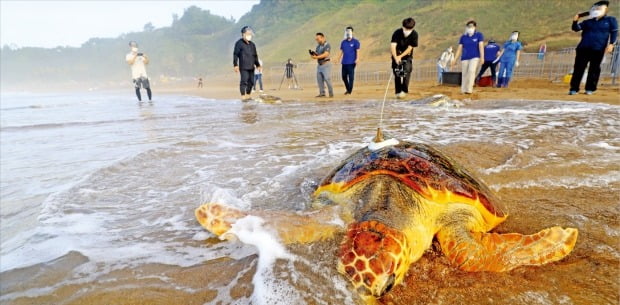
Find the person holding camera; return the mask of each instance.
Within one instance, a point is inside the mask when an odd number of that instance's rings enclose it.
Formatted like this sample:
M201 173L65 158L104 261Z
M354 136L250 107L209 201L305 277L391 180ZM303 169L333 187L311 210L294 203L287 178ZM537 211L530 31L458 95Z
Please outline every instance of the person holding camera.
M150 87L150 83L146 71L146 66L149 62L149 58L143 53L138 52L138 44L134 41L129 42L130 52L126 55L126 59L127 63L131 66L131 70L133 82L135 89L135 93L139 101L141 102L141 94L140 89L145 88L148 96L149 102L152 100L152 93Z
M476 30L477 25L474 20L471 20L466 23L465 33L460 38L455 58L459 58L460 55L462 70L462 75L461 92L465 94L472 94L476 75L477 69L480 64L484 64L484 38L482 33ZM454 60L452 64L454 66Z
M355 68L358 61L358 51L360 48L360 42L353 37L353 29L350 25L345 30L345 39L341 43L339 57L338 59L341 63L342 68L341 71L342 75L342 79L345 85L346 90L345 95L350 95L352 92L354 81Z
M402 20L402 27L393 33L390 46L392 63L392 68L395 79L395 93L397 98L400 99L407 97L410 78L412 70L412 62L413 48L418 47L418 33L414 30L415 24L415 20L410 17Z
M618 25L615 17L607 16L609 1L597 1L591 8L589 12L578 14L573 17L572 30L576 32L582 31L581 40L576 49L576 54L574 64L573 73L570 85L569 95L574 95L578 93L580 85L586 66L589 64L588 72L585 89L586 94L591 95L596 91L601 70L600 66L605 52L611 53L617 40L618 30ZM592 17L579 23L579 19L586 16Z
M324 86L326 83L328 90L330 98L334 96L333 91L331 80L331 70L330 57L331 45L327 42L324 34L319 32L315 34L315 39L318 44L315 51L309 50L311 58L316 59L318 64L317 69L317 81L319 89L319 94L316 98L324 97L326 96Z
M261 68L257 53L256 46L252 41L253 35L253 30L248 26L244 26L241 30L242 37L235 43L233 54L233 59L234 71L240 74L240 92L243 100L246 101L251 99L251 92L254 85L254 72L255 68Z

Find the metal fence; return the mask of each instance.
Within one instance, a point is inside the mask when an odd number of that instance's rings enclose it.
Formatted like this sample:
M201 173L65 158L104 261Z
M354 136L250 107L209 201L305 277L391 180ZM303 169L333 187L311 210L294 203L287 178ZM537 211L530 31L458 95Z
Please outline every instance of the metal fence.
M548 52L542 56L537 53L521 53L519 65L514 71L514 78L540 78L558 82L566 75L572 72L576 49L572 48L558 51ZM391 62L362 62L356 66L355 83L376 84L382 84L388 81L391 71ZM436 59L425 59L413 61L412 81L429 81L437 79L437 72ZM601 78L607 83L611 77L611 84L615 85L620 64L620 45L616 44L613 54L606 54L601 67ZM316 62L305 63L296 63L294 72L300 86L316 83ZM278 88L281 83L283 88L287 88L289 83L285 76L285 68L284 63L280 66L273 66L264 72L266 81L270 82L271 87ZM341 64L332 63L332 82L341 82ZM460 64L456 63L453 71L460 71Z

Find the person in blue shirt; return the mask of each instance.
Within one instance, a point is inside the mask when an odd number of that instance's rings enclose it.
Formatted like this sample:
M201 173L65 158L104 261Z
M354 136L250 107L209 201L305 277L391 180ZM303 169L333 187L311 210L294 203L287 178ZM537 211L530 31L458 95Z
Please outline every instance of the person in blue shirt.
M498 57L501 49L499 45L497 45L494 39L490 39L484 49L484 63L481 68L481 69L476 78L477 83L489 67L490 67L493 84L495 84L496 80L496 68L497 64L496 60Z
M476 31L477 23L473 20L471 20L466 23L465 33L461 36L455 57L456 59L460 56L462 67L462 75L461 92L465 94L472 94L477 70L479 65L484 63L484 38L481 32Z
M519 31L513 31L510 36L508 41L504 42L503 48L500 52L499 58L495 60L495 62L499 61L500 63L497 86L499 88L503 88L507 87L512 77L513 72L514 68L519 66L520 51L523 49L521 42L519 40Z
M607 16L609 1L598 1L592 7L588 13L591 18L579 23L580 14L574 15L572 26L572 30L576 32L582 31L581 40L576 49L576 53L573 71L570 86L569 95L578 94L580 85L586 66L589 66L585 89L586 94L591 95L596 91L601 70L600 65L604 56L605 52L611 53L617 40L618 30L618 25L615 17Z
M341 63L342 69L342 78L345 85L346 90L345 95L350 95L353 89L355 68L357 63L359 59L358 55L358 51L360 48L360 42L353 37L353 27L349 26L345 30L345 39L341 42L340 49L340 53L338 59Z

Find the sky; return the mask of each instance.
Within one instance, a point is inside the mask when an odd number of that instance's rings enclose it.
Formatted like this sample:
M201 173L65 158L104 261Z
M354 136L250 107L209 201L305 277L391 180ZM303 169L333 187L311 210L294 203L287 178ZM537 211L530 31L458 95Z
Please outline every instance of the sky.
M51 48L59 46L67 46L78 47L89 39L94 37L105 38L114 38L124 33L142 31L144 25L150 22L157 28L170 26L172 22L172 15L176 13L181 18L185 8L194 5L209 11L214 14L237 20L251 10L252 6L260 2L256 0L227 0L177 1L121 1L117 0L103 1L56 1L0 0L0 45L10 45L14 44L19 47L42 47Z

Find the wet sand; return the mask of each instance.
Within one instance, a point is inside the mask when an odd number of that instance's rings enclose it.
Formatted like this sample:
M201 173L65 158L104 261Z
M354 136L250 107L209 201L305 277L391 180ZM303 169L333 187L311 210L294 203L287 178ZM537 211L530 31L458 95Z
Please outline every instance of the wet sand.
M444 94L454 99L463 100L548 100L571 101L598 103L604 103L614 105L620 105L620 84L612 85L610 79L602 79L599 88L595 94L590 96L581 93L573 96L568 95L568 84L560 82L554 82L544 79L517 79L512 82L509 88L476 87L473 94L469 95L460 93L460 87L452 85L439 85L432 81L418 82L412 81L410 85L410 93L406 99L413 100L439 94ZM338 82L334 84L334 98L316 98L318 91L316 84L302 84L303 90L284 89L276 90L277 85L266 84L264 94L274 95L284 100L303 101L360 100L382 100L385 92L386 84L355 84L353 95L343 95L345 90L342 83ZM169 86L163 86L154 90L158 93L171 94L184 94L217 99L239 99L238 84L235 78L227 83L220 81L205 81L204 88L196 88L192 85L179 86L175 87ZM387 99L394 99L394 86L392 82L388 91ZM256 92L251 95L256 98L260 93Z
M541 267L522 267L506 273L467 273L452 267L436 245L411 267L405 285L399 285L382 300L382 304L617 304L620 288L618 277L620 223L618 218L620 185L614 175L619 172L617 157L618 138L617 109L603 105L564 105L560 107L531 108L531 102L515 102L506 110L507 103L482 102L458 111L440 111L412 106L405 103L392 103L386 107L386 129L403 136L419 133L491 185L510 210L510 218L495 231L530 233L555 225L579 228L580 236L573 253L564 260ZM190 211L200 203L202 188L214 184L241 194L253 193L253 206L290 211L292 204L302 204L308 180L319 179L353 149L363 133L374 130L378 100L382 99L385 85L360 86L350 98L337 93L333 103L291 103L277 106L232 102L222 106L220 101L175 105L178 96L157 100L157 94L171 93L222 99L237 98L235 85L208 86L203 89L157 87L155 107L138 107L141 119L126 130L142 129L158 147L107 166L58 196L58 203L72 203L61 209L58 216L108 215L109 209L132 217L106 219L105 225L119 224L123 229L123 245L144 242L173 241L169 247L199 247L208 253L218 247L233 247L235 243L221 242L214 238L195 240L191 236L201 229ZM147 263L119 268L102 263L74 250L52 261L2 272L1 304L249 304L253 289L252 279L257 269L257 256L221 257L188 266L160 263ZM288 249L302 260L292 263L280 259L275 266L278 282L285 288L291 287L308 304L363 304L356 298L351 299L333 283L345 283L335 269L338 243L342 236L337 236L333 240L306 245L294 245ZM523 79L508 89L478 88L472 100L569 100L618 105L618 87L603 86L595 96L567 96L566 85ZM456 99L466 99L456 88L413 82L410 100L440 93ZM316 87L307 86L305 90L265 90L286 100L313 101ZM166 219L181 215L181 226L173 231L167 223L148 226L164 215ZM462 122L466 129L455 130L453 122ZM114 116L130 111L120 108L111 111ZM139 210L145 206L155 206L148 214ZM106 227L102 227L102 235L114 234ZM117 122L110 133L117 138ZM79 124L75 129L83 134L85 126ZM107 131L97 122L94 130ZM174 138L171 144L157 142ZM102 193L91 191L103 187ZM137 239L130 235L138 230ZM338 84L336 92L344 91Z

